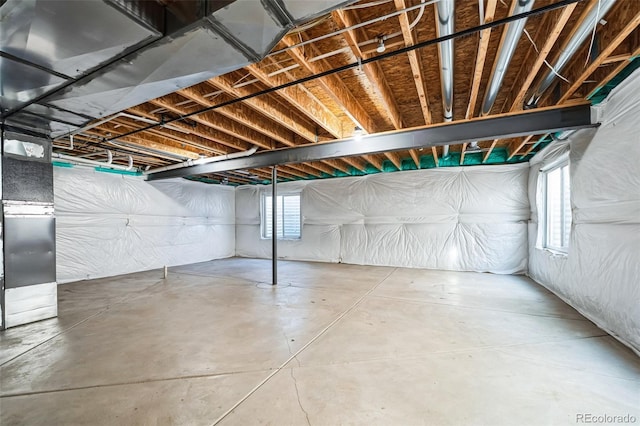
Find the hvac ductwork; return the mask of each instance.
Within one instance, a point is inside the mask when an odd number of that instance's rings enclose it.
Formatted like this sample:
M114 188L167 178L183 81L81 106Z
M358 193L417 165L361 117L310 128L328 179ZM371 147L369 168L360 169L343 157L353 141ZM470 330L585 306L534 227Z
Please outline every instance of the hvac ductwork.
M262 59L289 29L305 21L352 2L341 0L226 0L144 1L106 0L76 1L54 0L8 0L0 8L0 62L1 80L0 105L3 121L14 127L37 131L54 137L71 132L93 120L105 117L135 105L242 67Z
M438 44L440 61L441 75L442 96L445 121L451 121L453 117L453 89L454 57L454 40L451 39ZM436 16L438 22L437 29L437 36L441 37L454 34L455 4L454 0L442 0L437 3Z
M503 32L501 45L502 47L498 54L485 94L480 115L485 116L489 114L494 104L506 73L526 23L527 19L521 19L507 24ZM511 12L511 16L531 11L535 0L518 0Z
M556 77L556 73L560 73L566 64L592 32L597 24L610 9L615 4L615 0L599 0L597 4L593 6L590 11L580 24L578 28L570 39L563 47L560 54L554 63L552 64L553 70L548 69L540 83L525 105L529 107L535 106L543 94L551 85Z
M453 94L454 54L454 40L451 39L438 44L441 73L441 84L444 122L450 122L453 118ZM455 14L455 0L440 0L437 4L436 10L437 28L437 36L441 37L453 34L455 30L454 28ZM448 157L449 153L449 145L444 145L442 157Z

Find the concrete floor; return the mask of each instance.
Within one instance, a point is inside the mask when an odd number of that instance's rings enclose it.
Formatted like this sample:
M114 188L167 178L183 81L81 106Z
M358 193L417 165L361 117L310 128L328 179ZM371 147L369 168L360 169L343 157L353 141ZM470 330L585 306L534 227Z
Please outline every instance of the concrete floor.
M632 415L640 422L640 358L547 291L524 277L380 267L292 262L280 262L280 287L266 285L270 278L270 261L235 258L172 268L168 280L162 280L160 270L59 286L59 318L0 332L0 425L138 424L225 425L271 424L276 425L419 425L501 425L580 424L577 415Z

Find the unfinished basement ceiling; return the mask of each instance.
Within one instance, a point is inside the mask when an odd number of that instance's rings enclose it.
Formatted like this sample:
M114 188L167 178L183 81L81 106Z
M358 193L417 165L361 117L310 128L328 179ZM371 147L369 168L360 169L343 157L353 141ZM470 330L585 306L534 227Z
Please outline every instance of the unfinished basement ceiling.
M633 0L581 0L528 18L521 29L515 22L414 50L236 103L235 99L373 57L511 16L562 2L543 0L430 1L422 0L362 0L302 24L290 31L258 62L126 109L109 120L73 136L73 150L68 135L56 140L54 152L103 162L112 154L114 164L128 165L130 157L136 169L156 168L189 160L250 150L254 146L261 151L354 137L355 128L361 128L365 135L445 122L449 105L453 121L467 120L475 117L519 112L526 108L568 104L596 97L611 83L637 65L640 48L640 2ZM531 135L524 137L414 150L280 166L278 172L283 180L308 179L444 166L525 161L552 139L549 135ZM271 172L267 168L197 176L200 180L238 184L270 180ZM161 126L141 131L145 127L227 102L231 104Z

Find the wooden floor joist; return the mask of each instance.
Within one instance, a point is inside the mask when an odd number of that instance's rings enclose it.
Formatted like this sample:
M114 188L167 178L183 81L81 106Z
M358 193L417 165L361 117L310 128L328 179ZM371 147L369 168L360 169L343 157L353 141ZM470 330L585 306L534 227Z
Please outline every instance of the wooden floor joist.
M137 166L175 164L181 158L223 155L258 147L259 152L325 143L353 137L356 126L364 130L365 138L385 132L432 124L442 120L442 100L440 66L436 57L437 44L411 49L435 37L436 5L417 0L360 0L292 29L263 60L129 108L125 111L139 117L117 117L77 136L82 143L75 151L60 152L103 158L91 149L97 145L107 150L107 139L132 132L121 140L129 144ZM542 93L537 106L565 105L574 100L592 96L599 89L617 78L640 51L640 0L616 1L597 26L592 58L585 62L591 40L585 40L559 72L569 83L557 77L549 88ZM552 11L528 16L525 25L529 35L520 35L489 116L510 112L519 113L561 51L590 13L600 5L599 0L584 0L565 4ZM506 44L504 27L496 26L455 39L455 52L453 116L462 121L474 118L478 113L502 46ZM359 174L408 168L454 166L450 158L442 160L443 147L425 146L420 150L408 149L362 153L357 156L291 164L282 168L282 179L302 179ZM515 0L483 0L482 6L456 1L456 31L476 27L482 23L494 23L508 17ZM483 163L523 161L541 148L536 139L522 137L518 139L511 138L480 140ZM452 144L449 150L460 155L458 165L467 164L470 139ZM533 11L559 4L556 0L535 2ZM319 78L313 77L342 66L353 68ZM264 169L254 173L262 180L270 180L270 170ZM359 59L367 61L379 56L384 59L355 67ZM242 176L230 175L230 182L252 180ZM301 78L312 79L301 84L294 83ZM393 55L396 49L403 49L401 54Z

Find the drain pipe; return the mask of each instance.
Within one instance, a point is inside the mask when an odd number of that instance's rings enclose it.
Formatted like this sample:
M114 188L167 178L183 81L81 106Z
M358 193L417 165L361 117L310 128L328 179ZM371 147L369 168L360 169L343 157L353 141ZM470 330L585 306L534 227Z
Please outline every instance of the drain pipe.
M100 167L108 168L116 170L125 171L133 171L133 160L132 156L128 156L128 165L126 166L116 164L112 164L112 155L110 151L107 151L109 157L108 162L102 162L79 157L72 156L58 153L52 153L52 159L59 159L69 163L82 165L86 165Z
M438 44L441 73L444 122L450 122L453 118L453 94L454 40L450 39ZM437 37L441 37L450 35L454 33L455 0L441 0L436 4ZM443 145L443 158L449 156L449 145Z
M557 74L561 71L589 35L593 32L595 27L614 4L616 0L599 0L597 5L594 5L583 21L582 21L572 37L565 45L562 49L560 55L551 68L546 73L540 84L526 103L525 108L535 107L545 91L550 87Z
M501 45L502 47L498 54L483 101L481 112L481 116L485 116L489 114L494 104L513 55L522 34L527 19L525 18L507 24L503 32ZM534 0L517 0L510 14L511 16L527 12L531 10L534 4Z
M156 168L145 171L144 174L147 175L165 171L178 169L186 167L199 165L226 160L237 158L246 157L254 154L258 150L258 146L254 146L248 150L219 156L202 158L194 160L188 160L184 162L161 167Z

